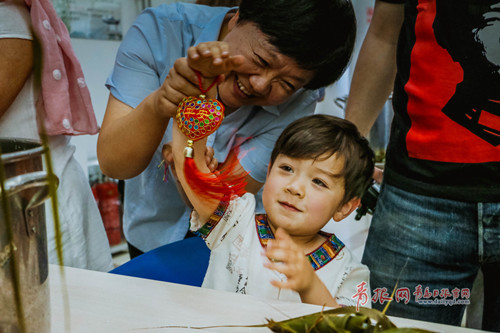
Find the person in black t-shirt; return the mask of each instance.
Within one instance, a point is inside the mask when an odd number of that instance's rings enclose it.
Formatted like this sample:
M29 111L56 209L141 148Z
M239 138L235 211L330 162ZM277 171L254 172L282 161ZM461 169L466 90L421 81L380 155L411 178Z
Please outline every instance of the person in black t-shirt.
M354 122L366 135L392 90L394 114L380 194L370 228L362 262L370 268L373 308L384 308L396 284L397 288L387 313L391 315L460 326L474 280L481 269L484 277L484 295L483 330L500 331L500 284L500 154L499 137L500 73L500 2L489 0L428 1L416 0L378 0L375 5L374 14L356 65L346 109L346 118Z
M452 2L437 2L436 18L433 25L438 42L444 48L448 51L455 61L459 62L464 72L463 81L457 85L456 93L443 109L445 114L483 139L496 146L500 145L500 100L498 100L498 91L500 91L500 61L499 57L500 51L500 1L494 2L479 2L472 5L465 1ZM468 20L463 20L458 16L450 16L445 14L452 10L466 10L470 15ZM470 98L471 91L480 98ZM462 8L466 6L471 8Z

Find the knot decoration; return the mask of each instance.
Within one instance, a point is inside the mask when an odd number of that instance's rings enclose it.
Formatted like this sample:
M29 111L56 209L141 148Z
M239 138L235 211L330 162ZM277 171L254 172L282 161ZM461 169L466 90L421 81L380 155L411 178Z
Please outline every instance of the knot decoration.
M224 107L217 99L207 99L203 94L198 97L190 96L183 99L179 105L176 116L176 120L179 127L186 137L190 140L197 141L215 132L222 122L224 118Z
M219 199L225 196L234 194L242 196L245 192L244 188L246 184L245 179L246 173L237 176L234 171L238 164L236 160L226 164L224 172L218 171L206 174L199 171L193 158L193 146L194 142L202 139L214 133L220 126L224 118L224 105L216 99L207 99L205 94L217 83L217 78L205 89L203 88L201 74L195 70L198 80L198 85L201 93L198 97L192 96L185 97L178 105L176 116L176 121L179 128L187 138L187 144L184 150L184 173L186 181L192 190L203 196Z

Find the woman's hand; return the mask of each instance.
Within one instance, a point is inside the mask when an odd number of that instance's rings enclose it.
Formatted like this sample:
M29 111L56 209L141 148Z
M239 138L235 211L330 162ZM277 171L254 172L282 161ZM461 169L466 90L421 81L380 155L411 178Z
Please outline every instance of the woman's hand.
M201 92L198 87L198 80L194 70L188 66L187 58L179 58L174 62L174 66L170 70L161 87L154 92L154 110L161 118L175 118L179 104L186 96L199 96Z
M226 42L214 41L210 42L201 43L195 46L190 47L187 52L188 64L191 68L198 71L205 78L217 78L218 82L222 82L224 79L224 75L239 68L243 63L245 58L240 55L230 55L229 46Z
M187 57L177 59L168 74L161 87L155 92L154 105L155 112L162 118L175 118L178 105L186 96L198 96L202 94L198 77L196 71L201 73L201 83L202 89L207 89L214 80L218 83L223 81L226 73L236 69L243 63L244 57L240 55L230 56L227 43L221 42L206 42L189 48ZM212 89L205 94L215 96L215 89Z

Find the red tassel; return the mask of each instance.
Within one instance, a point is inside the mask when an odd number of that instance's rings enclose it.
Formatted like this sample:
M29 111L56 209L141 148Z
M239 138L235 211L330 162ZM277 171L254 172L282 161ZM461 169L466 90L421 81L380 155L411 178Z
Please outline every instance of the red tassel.
M192 190L202 196L208 199L215 199L219 200L226 196L230 197L233 195L241 196L246 192L245 187L247 183L245 179L249 172L237 173L235 170L239 163L238 158L237 159L239 149L236 148L228 161L224 165L222 169L212 173L206 173L200 172L196 166L194 159L189 157L185 157L184 168L184 174L186 181Z
M214 80L207 89L203 88L201 74L195 70L198 80L199 89L203 93L198 97L187 97L182 100L177 109L176 121L180 129L188 138L187 146L184 152L185 157L184 168L184 175L187 183L194 192L203 197L211 200L216 199L220 200L225 196L230 196L235 195L242 196L245 192L246 183L245 178L248 173L237 173L235 169L238 165L238 147L234 152L221 170L214 173L203 173L199 171L192 156L193 152L193 143L215 132L222 122L224 118L224 107L217 99L206 99L205 93L211 89L218 81L219 77Z

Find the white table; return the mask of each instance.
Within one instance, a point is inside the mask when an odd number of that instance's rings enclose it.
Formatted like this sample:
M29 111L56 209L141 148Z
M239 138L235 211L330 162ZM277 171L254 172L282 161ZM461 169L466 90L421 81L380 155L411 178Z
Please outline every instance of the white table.
M65 267L62 276L60 266L50 265L49 278L50 283L51 333L69 332L73 333L154 332L271 332L266 328L222 328L198 330L181 328L160 328L166 326L202 326L236 324L247 325L266 323L266 317L278 321L315 312L321 311L322 307L308 304L280 302L256 297L170 283ZM481 331L391 317L392 321L399 327L418 327L441 332L473 333Z

